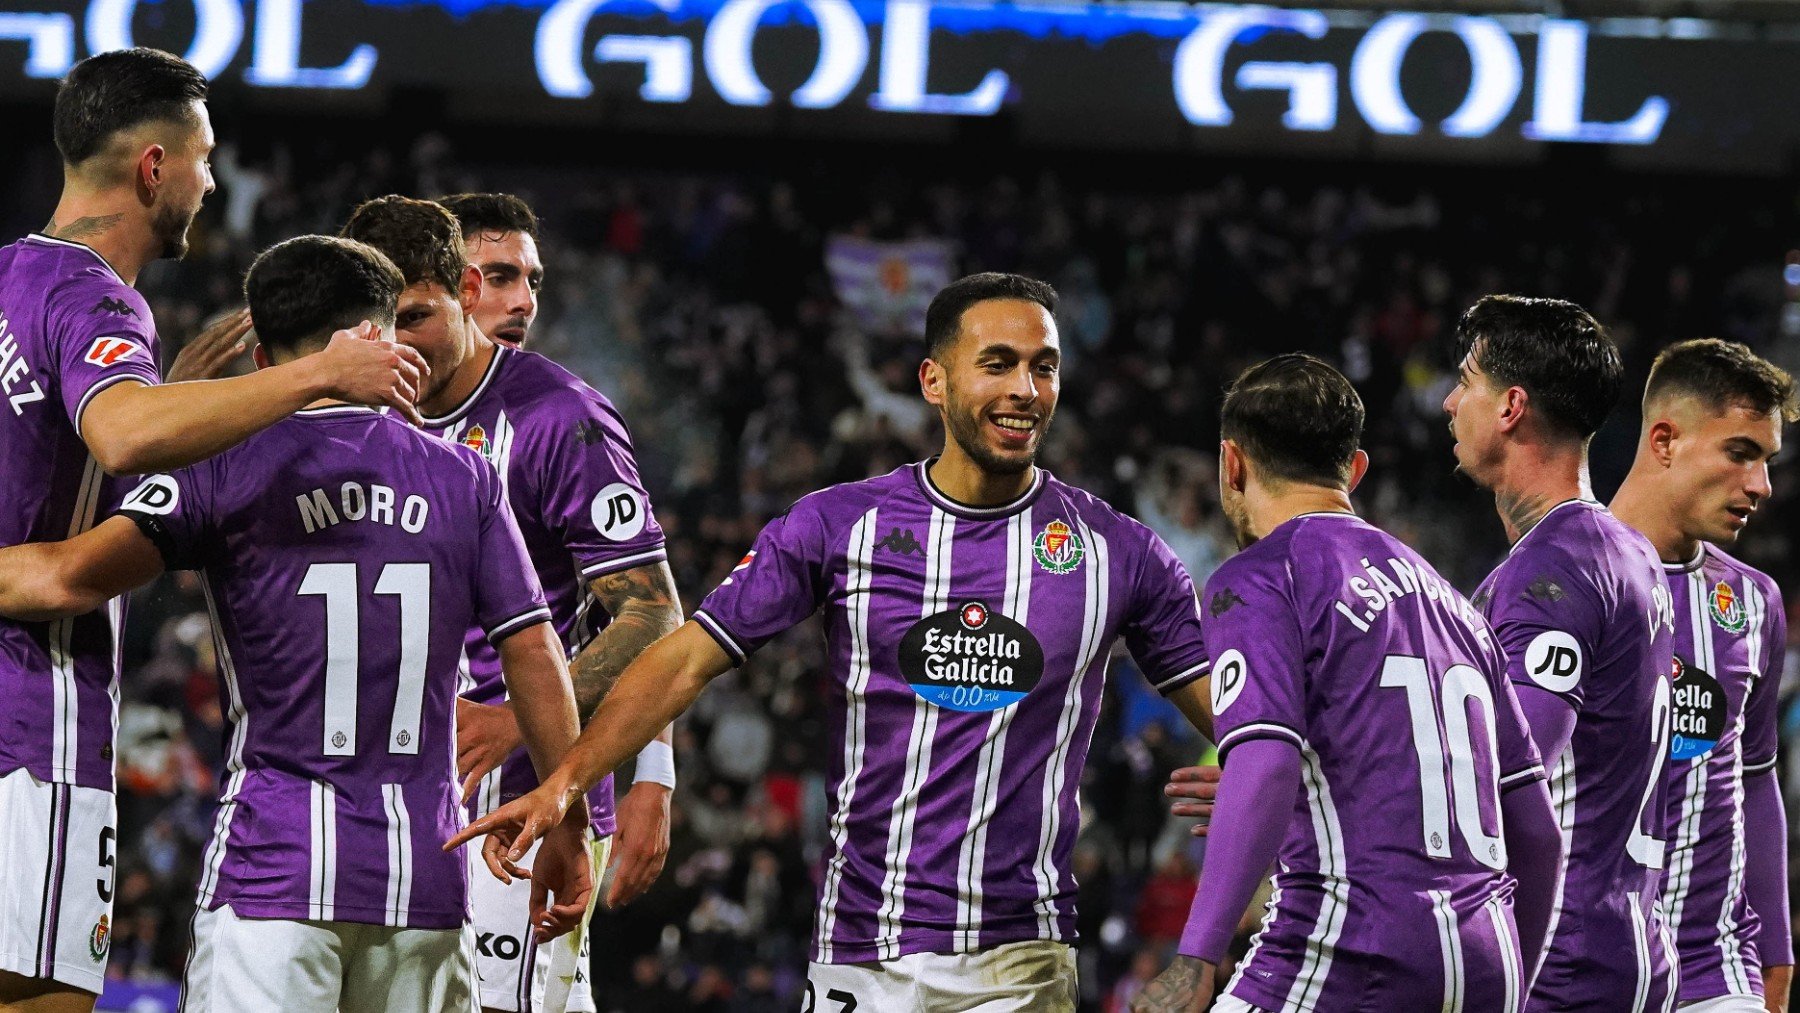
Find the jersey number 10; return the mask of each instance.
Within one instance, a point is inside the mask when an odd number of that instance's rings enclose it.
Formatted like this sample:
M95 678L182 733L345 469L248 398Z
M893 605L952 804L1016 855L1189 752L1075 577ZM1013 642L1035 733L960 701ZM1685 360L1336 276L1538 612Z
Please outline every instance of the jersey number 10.
M1489 869L1504 870L1508 860L1503 836L1487 833L1482 823L1482 799L1487 799L1498 821L1499 805L1498 768L1493 695L1478 669L1460 663L1447 670L1435 688L1424 659L1392 655L1385 660L1380 685L1405 690L1417 759L1422 800L1423 838L1426 853L1433 858L1451 858L1452 852L1449 838L1452 808L1457 829L1474 858ZM1472 726L1468 702L1479 702L1480 726ZM1487 774L1483 779L1474 759L1478 749L1485 758ZM1442 706L1442 733L1437 715Z
M326 756L352 756L356 754L360 666L359 582L355 563L315 563L308 567L297 594L324 596L326 615L326 655L322 750ZM383 566L374 588L375 594L398 596L400 653L398 679L388 738L388 753L414 755L419 752L419 728L428 661L430 621L430 563L390 563Z

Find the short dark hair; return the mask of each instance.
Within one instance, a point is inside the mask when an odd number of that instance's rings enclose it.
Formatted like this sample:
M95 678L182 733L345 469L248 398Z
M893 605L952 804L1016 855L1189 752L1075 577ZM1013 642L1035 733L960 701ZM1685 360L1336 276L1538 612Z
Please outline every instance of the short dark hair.
M1480 299L1462 315L1455 328L1459 357L1473 353L1475 363L1501 387L1521 386L1554 432L1584 440L1593 436L1619 401L1624 370L1618 348L1600 324L1583 308L1566 300L1491 294Z
M1242 372L1227 391L1221 410L1221 436L1238 444L1265 476L1276 480L1340 488L1348 485L1366 414L1361 398L1345 376L1326 362L1304 353L1289 353L1259 363Z
M1659 353L1652 366L1644 395L1645 408L1664 396L1691 396L1703 402L1711 410L1719 413L1740 405L1760 414L1777 414L1783 422L1800 421L1800 404L1794 378L1783 369L1758 356L1744 344L1716 338L1699 338L1675 343Z
M53 118L53 140L65 163L77 167L99 152L114 134L148 122L196 123L190 103L207 99L207 79L187 61L161 50L139 47L97 54L76 64L61 82L55 100Z
M258 255L246 275L244 290L257 339L272 352L291 353L310 343L323 343L335 331L355 326L365 319L385 326L394 323L398 297L406 285L399 269L383 253L364 243L336 237L305 235L279 243Z
M529 204L515 195L502 193L462 193L437 197L434 201L450 211L459 221L465 241L477 235L498 235L510 233L522 233L530 236L536 241L539 237L539 221Z
M988 272L966 276L953 282L936 294L926 311L925 334L928 356L936 359L960 334L962 316L971 306L986 301L1007 299L1029 301L1040 305L1048 312L1054 313L1058 300L1057 292L1049 283L1016 274Z
M435 282L454 295L459 291L467 257L460 224L455 216L440 204L396 195L390 195L366 201L354 208L340 235L366 243L387 255L400 270L407 286L425 282Z

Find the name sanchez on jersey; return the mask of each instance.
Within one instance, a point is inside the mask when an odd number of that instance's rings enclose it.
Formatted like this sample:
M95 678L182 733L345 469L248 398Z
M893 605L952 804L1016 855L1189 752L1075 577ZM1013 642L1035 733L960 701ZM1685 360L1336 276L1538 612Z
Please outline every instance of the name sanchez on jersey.
M1334 608L1362 633L1369 632L1375 619L1386 611L1391 603L1409 595L1422 595L1431 602L1442 602L1450 608L1485 648L1490 636L1487 624L1469 601L1460 597L1449 582L1432 573L1422 572L1411 563L1393 556L1386 560L1386 569L1364 557L1358 560L1367 576L1351 575L1346 582L1347 593L1334 602ZM1364 606L1360 609L1349 601L1353 596Z

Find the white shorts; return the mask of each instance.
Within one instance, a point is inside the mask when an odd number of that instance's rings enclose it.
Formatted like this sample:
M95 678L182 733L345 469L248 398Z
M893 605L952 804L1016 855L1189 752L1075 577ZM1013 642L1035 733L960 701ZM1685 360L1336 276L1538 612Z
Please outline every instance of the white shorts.
M852 1009L896 1013L1060 1013L1074 1010L1079 997L1074 950L1065 943L1041 940L1016 942L966 954L918 953L879 963L810 964L801 1013L847 1013Z
M484 1008L519 1013L593 1013L596 1009L589 973L589 927L586 919L578 930L539 948L534 940L529 919L530 881L515 878L511 885L500 882L477 857L471 873L471 907L473 913L481 1004ZM545 1009L546 992L550 983L553 961L557 962L556 977L574 976L568 985L568 1000L561 1010ZM596 898L609 858L612 841L610 837L591 842ZM535 844L520 864L529 868L537 856L539 844ZM483 842L479 839L469 846L473 854Z
M193 942L182 988L182 1013L239 1013L256 1009L295 1013L477 1013L474 965L474 933L467 923L458 929L409 929L347 922L241 918L227 904L214 911L196 910L193 923Z
M40 781L22 768L0 777L0 969L29 977L49 979L99 994L102 989L110 938L116 867L116 819L114 794L98 789Z
M1228 994L1224 994L1218 997L1211 1008L1211 1013L1266 1013L1259 1007L1255 1007L1236 997Z
M1726 995L1706 999L1678 1006L1678 1013L1765 1013L1766 1005L1762 998L1749 995Z

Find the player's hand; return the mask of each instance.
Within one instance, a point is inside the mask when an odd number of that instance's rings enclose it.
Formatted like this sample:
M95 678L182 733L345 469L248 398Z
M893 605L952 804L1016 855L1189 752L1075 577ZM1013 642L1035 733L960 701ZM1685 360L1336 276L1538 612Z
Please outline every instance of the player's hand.
M462 801L467 804L482 779L499 766L521 746L523 741L516 718L510 707L485 705L458 698L456 702L457 742L457 772L462 781Z
M1131 1013L1201 1013L1209 1004L1213 996L1215 968L1199 959L1177 955L1167 969L1145 987L1132 1001Z
M245 351L251 326L250 310L242 308L220 316L181 348L164 379L170 383L218 378Z
M1789 997L1791 993L1793 964L1764 966L1763 973L1765 992L1765 1008L1768 1013L1787 1013L1789 1006Z
M387 406L396 409L415 425L424 424L415 406L421 390L422 380L430 374L430 369L421 355L409 346L384 339L376 326L365 320L354 327L335 332L325 350L318 354L317 365L325 378L326 396L351 403L376 407Z
M549 831L542 840L531 873L530 921L534 936L540 945L578 928L587 912L589 900L594 888L594 866L589 849L586 823L565 820Z
M606 898L607 908L618 908L630 903L645 893L661 874L670 846L670 789L660 783L638 782L619 800L611 863L612 879Z
M1214 766L1195 766L1175 769L1164 789L1166 797L1176 800L1170 803L1170 812L1175 816L1198 818L1202 821L1191 829L1192 836L1207 837L1222 772L1221 768Z
M534 843L563 822L572 801L581 797L579 792L559 792L547 784L532 791L473 821L446 842L442 850L449 852L481 835L488 835L481 854L490 871L503 883L510 884L514 877L529 879L532 871L517 865ZM580 810L585 815L586 809L583 805Z

